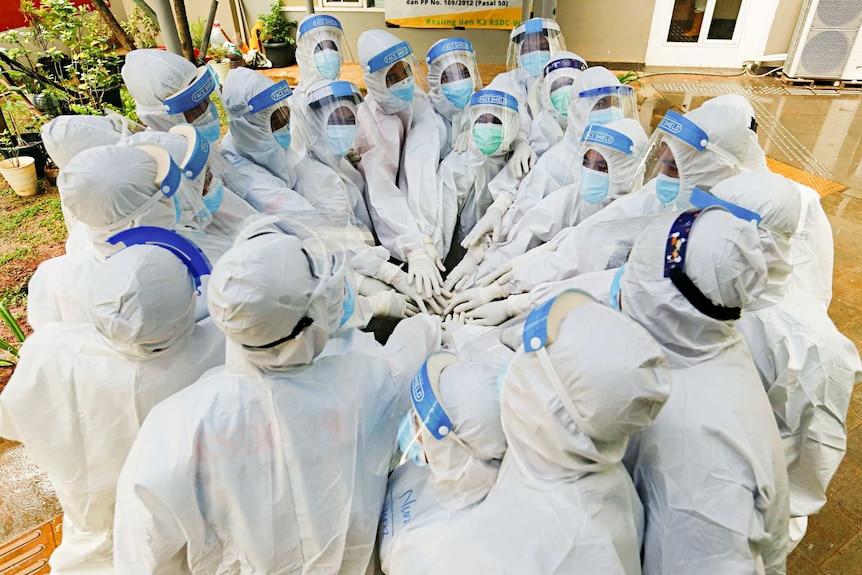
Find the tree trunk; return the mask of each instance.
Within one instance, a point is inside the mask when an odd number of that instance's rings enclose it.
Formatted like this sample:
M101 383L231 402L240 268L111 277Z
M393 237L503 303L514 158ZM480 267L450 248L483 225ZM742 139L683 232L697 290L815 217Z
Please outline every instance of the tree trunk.
M92 4L98 11L103 19L108 25L114 35L119 41L124 49L131 51L136 48L132 39L123 29L103 0L92 0Z

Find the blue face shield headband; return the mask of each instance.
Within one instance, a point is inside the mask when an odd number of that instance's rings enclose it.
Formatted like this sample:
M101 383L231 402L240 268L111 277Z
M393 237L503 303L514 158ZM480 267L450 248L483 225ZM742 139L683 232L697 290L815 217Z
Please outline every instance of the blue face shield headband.
M579 412L566 391L558 374L553 366L546 348L555 341L563 318L571 311L588 303L596 303L594 299L584 292L577 290L568 290L530 312L524 325L523 332L523 342L524 350L528 353L534 353L538 359L552 387L569 415L577 423L580 418Z
M729 152L709 141L708 134L696 124L673 110L669 110L658 125L657 129L678 139L693 148L699 151L709 150L726 160L739 169L742 169L739 159Z
M472 95L470 102L471 106L482 105L490 105L506 107L517 113L519 109L517 99L507 93L495 90L486 89L477 92Z
M331 16L325 15L314 15L302 22L299 27L299 37L301 37L310 31L316 28L325 27L334 28L340 31L344 30L339 20Z
M366 72L373 73L389 67L397 62L406 58L412 54L412 50L410 46L406 41L402 41L378 54L369 60L365 70Z
M176 256L187 268L191 276L198 294L200 295L201 277L211 273L211 265L207 257L197 245L172 230L149 226L142 226L121 231L106 240L113 245L121 243L126 247L130 247L134 245L150 245L160 247L168 250Z
M632 140L622 133L606 127L597 125L587 125L581 138L581 143L591 144L595 144L615 150L629 156L633 155L634 151L634 146Z
M430 48L426 58L426 64L430 65L436 60L447 53L460 52L470 53L471 57L475 58L475 53L472 45L470 41L464 38L450 38L436 43Z
M674 285L692 306L705 315L720 321L727 321L738 320L741 316L741 309L725 307L711 302L684 272L685 261L690 233L695 221L704 212L700 210L691 210L682 213L674 222L668 235L665 252L664 277L669 278Z
M584 61L568 58L560 58L562 59L553 60L544 67L543 77L547 77L553 71L561 69L573 69L583 71L587 69L587 65Z
M256 113L288 98L293 94L285 80L282 80L262 91L249 100L248 109L249 113Z
M216 79L208 67L201 67L198 71L196 79L185 89L164 101L164 110L171 115L179 114L194 108L199 105L212 94L216 87Z
M168 132L185 137L189 144L188 150L180 166L185 177L192 180L197 178L205 169L209 158L210 148L210 144L206 139L202 137L199 131L190 124L182 124L177 126L173 126Z
M727 201L721 199L711 194L708 187L703 187L695 186L690 199L691 204L697 208L702 209L714 206L719 206L725 209L741 220L753 223L759 227L761 220L761 216L757 213Z

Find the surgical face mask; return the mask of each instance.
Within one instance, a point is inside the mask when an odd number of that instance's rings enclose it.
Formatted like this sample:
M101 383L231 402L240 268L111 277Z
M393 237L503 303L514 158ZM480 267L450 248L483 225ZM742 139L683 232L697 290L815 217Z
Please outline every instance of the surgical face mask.
M334 50L328 49L314 53L313 58L314 64L320 74L327 80L334 80L339 76L341 65L341 58L339 53Z
M680 179L667 176L661 172L657 177L656 186L656 193L660 201L665 204L675 200L680 195Z
M277 143L284 149L289 149L291 144L291 137L289 124L273 132L273 136Z
M341 157L345 156L352 146L357 132L357 127L354 125L326 125L326 133L330 151L335 155Z
M459 109L464 109L469 101L473 91L474 85L472 79L468 78L440 85L443 94L452 105Z
M414 78L410 76L394 84L388 88L393 95L402 101L411 102L414 96L415 86Z
M199 131L201 135L207 142L212 143L217 142L220 136L220 125L219 118L214 105L211 101L208 106L208 111L202 114L191 123Z
M210 214L215 214L218 210L223 200L224 188L222 180L218 177L214 177L210 184L208 193L202 198L203 202Z
M178 198L176 194L172 197L175 211L175 222L178 224L181 220L181 206Z
M561 115L565 117L567 116L567 110L571 96L571 92L569 87L564 87L566 88L559 89L550 94L550 100L555 110Z
M483 155L489 156L495 152L501 147L503 139L503 127L498 124L474 124L472 131L475 143Z
M591 169L583 166L581 170L580 195L587 204L596 204L602 201L608 196L609 190L609 174Z
M620 119L624 117L622 109L615 107L610 107L605 109L592 111L589 115L588 119L588 123L594 125L605 125Z
M355 300L355 293L349 283L345 281L345 292L342 304L342 312L339 327L343 326L350 318L354 314Z
M550 51L534 51L526 54L522 54L520 58L521 67L527 71L531 76L536 77L540 76L545 66L550 60Z
M625 269L625 264L623 264L614 275L610 290L610 302L612 307L618 311L621 311L620 295L621 291L621 279Z
M411 460L417 465L421 467L427 466L427 462L424 457L421 444L419 441L419 428L411 409L402 419L399 425L398 432L398 444L404 458Z

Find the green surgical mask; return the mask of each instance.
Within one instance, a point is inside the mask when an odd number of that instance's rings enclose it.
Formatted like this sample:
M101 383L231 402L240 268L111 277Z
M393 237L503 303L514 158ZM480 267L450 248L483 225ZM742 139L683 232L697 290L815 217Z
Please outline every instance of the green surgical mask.
M503 140L503 129L502 125L496 124L474 124L472 132L475 143L483 155L489 156L499 149Z
M571 96L570 87L555 90L550 96L551 103L558 113L564 117L567 117L567 110Z

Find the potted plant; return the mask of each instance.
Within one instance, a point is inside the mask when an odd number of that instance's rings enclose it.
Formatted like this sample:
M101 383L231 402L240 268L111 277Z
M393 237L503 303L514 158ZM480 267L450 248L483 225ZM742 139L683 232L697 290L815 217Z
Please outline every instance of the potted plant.
M209 64L218 77L219 83L223 86L231 67L231 61L228 57L228 49L222 46L210 46L207 51L207 56L209 59Z
M34 158L29 156L22 156L14 155L0 161L0 174L17 195L24 197L35 195L37 191L37 178ZM0 144L4 150L11 149L16 155L19 148L15 144L15 136L8 131L4 131L0 136Z
M281 15L281 5L280 0L274 0L270 7L269 13L260 16L260 20L263 26L263 31L261 38L266 56L272 63L273 68L290 66L295 63L296 42L292 35L292 31L299 23L295 20L286 20Z
M39 130L46 118L33 115L21 101L14 101L9 98L12 92L0 94L5 100L0 112L0 155L8 159L28 156L33 159L34 169L38 177L42 177L47 160L47 153L44 147Z

